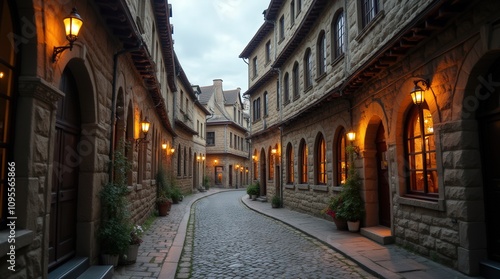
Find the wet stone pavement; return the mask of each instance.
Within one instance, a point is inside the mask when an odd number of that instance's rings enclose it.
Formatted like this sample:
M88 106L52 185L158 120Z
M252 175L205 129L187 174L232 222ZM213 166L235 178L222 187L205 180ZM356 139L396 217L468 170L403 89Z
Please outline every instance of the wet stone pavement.
M280 222L255 212L242 205L241 198L244 192L237 191L219 193L200 200L193 205L187 231L186 240L177 273L176 278L373 278L373 276L342 255L320 242Z

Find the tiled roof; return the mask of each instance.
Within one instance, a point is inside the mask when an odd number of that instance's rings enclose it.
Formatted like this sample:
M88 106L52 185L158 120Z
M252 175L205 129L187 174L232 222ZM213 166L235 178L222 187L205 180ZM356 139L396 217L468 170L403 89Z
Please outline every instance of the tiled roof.
M212 96L214 92L214 86L212 85L208 86L202 86L200 87L201 93L199 96L199 101L200 103L205 105L208 103Z
M223 93L226 99L226 105L233 105L238 102L240 97L239 98L240 89L236 89L232 90L224 91Z

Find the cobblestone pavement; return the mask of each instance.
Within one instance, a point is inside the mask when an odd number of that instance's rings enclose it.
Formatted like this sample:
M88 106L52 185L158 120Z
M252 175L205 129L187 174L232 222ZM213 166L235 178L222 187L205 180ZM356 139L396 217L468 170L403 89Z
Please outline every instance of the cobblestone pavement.
M154 222L149 229L143 236L143 242L139 247L138 257L136 263L130 265L118 266L114 272L113 279L143 279L164 278L162 270L168 262L167 257L173 255L174 245L174 240L179 231L179 227L186 212L190 210L190 207L193 201L201 197L216 193L220 191L224 191L224 189L210 189L210 192L199 193L186 196L181 203L172 205L172 209L167 216L156 218ZM175 274L175 266L173 272ZM241 194L243 192L237 191Z
M250 210L241 203L241 197L244 193L240 191L220 193L200 200L195 203L192 209L183 252L176 277L181 278L374 278L370 274L342 255L320 242L280 222Z

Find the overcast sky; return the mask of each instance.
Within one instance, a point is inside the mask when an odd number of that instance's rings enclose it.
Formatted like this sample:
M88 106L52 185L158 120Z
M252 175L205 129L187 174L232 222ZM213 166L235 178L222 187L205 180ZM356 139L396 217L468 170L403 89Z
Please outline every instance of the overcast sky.
M173 15L170 21L174 28L174 49L189 80L193 84L203 86L212 85L214 79L223 79L223 90L230 90L238 87L242 88L242 95L248 88L248 67L239 56L252 37L264 22L262 12L268 7L270 0L169 0L168 4L172 4Z

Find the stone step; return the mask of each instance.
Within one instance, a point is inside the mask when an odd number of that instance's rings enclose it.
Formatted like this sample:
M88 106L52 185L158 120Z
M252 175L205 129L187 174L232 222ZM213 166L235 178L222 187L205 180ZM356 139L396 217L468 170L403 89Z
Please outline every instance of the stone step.
M265 196L260 196L255 200L263 202L267 202L267 197Z
M54 270L48 274L48 279L72 279L77 278L84 279L88 278L97 279L111 279L114 271L113 266L109 265L110 266L101 265L103 266L90 266L88 258L84 257L75 257Z
M113 272L114 270L112 265L93 265L95 266L90 266L86 271L76 278L81 279L111 279L113 276Z
M395 242L394 236L393 238L390 228L382 226L375 226L371 227L364 227L360 229L360 234L382 245L391 244Z
M487 279L494 278L500 278L500 262L497 262L489 260L485 260L480 262L480 275Z

